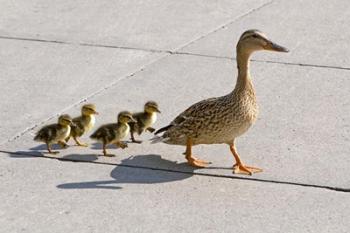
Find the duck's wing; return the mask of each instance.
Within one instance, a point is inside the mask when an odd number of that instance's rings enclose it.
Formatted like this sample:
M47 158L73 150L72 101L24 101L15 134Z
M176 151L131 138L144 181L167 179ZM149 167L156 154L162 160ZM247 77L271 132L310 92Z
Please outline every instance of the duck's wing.
M73 119L73 122L76 124L73 126L71 126L71 135L74 136L81 136L84 132L84 126L82 122L82 117L77 117Z
M136 123L132 122L129 123L130 129L132 132L136 132L140 135L144 130L145 129L144 122L142 120L144 116L144 114L143 112L133 113L133 118L136 119L137 122Z
M40 141L49 142L55 138L56 138L57 134L57 124L53 124L45 126L38 131L34 138L35 141Z
M218 97L213 97L215 98L211 98L204 100L203 100L194 104L188 108L183 112L176 117L169 125L162 128L156 131L155 134L159 134L159 133L167 131L172 128L176 126L176 128L181 127L188 128L195 123L200 125L200 121L204 119L204 118L212 113L217 107L218 101Z
M107 141L115 136L115 129L117 126L117 124L113 123L111 124L107 124L103 125L96 130L90 137L90 138L99 140L103 140L102 139Z
M176 125L180 124L187 119L190 118L202 117L207 110L214 109L214 108L217 104L217 102L218 98L216 97L212 98L211 98L204 100L203 100L192 105L183 112L176 117L170 124L171 125Z

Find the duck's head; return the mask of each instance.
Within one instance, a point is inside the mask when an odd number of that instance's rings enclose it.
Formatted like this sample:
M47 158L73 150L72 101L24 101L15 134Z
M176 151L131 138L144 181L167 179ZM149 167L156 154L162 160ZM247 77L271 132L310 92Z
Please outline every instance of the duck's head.
M148 101L145 105L144 107L144 111L148 113L155 113L153 112L161 113L160 111L157 103L153 101Z
M131 113L127 111L123 111L119 113L118 116L118 122L122 123L137 122L133 117Z
M71 117L67 114L65 114L60 116L59 116L58 120L58 124L63 125L61 126L66 126L70 125L70 126L74 125L74 124Z
M266 50L278 52L288 52L290 51L286 48L275 43L268 39L266 35L260 31L255 29L251 29L253 30L248 30L244 32L241 36L237 45L237 52L240 53L252 54L251 53L255 52L253 51Z
M97 113L96 108L94 104L86 104L82 106L82 115L88 116L91 115L98 115L98 111Z

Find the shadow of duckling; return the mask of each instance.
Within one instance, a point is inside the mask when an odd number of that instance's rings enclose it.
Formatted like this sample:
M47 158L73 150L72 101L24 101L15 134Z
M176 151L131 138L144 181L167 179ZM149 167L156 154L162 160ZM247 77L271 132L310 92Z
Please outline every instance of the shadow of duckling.
M170 182L182 180L189 178L193 175L194 168L189 167L186 163L176 163L176 162L164 159L159 155L150 154L148 155L138 155L125 159L111 171L112 180L69 183L57 185L57 188L64 189L121 189L122 187L116 185L120 184L153 184ZM176 170L183 171L185 167L187 172L171 172ZM167 171L167 167L171 168L171 170ZM145 163L145 165L139 166Z
M8 152L9 156L12 158L31 158L42 157L45 155L42 152L38 151L17 151L15 152Z
M97 143L92 143L90 148L94 150L102 150L103 148L102 143L96 142ZM114 144L109 144L105 146L107 147L105 148L110 149L122 149ZM130 142L126 141L122 141L127 144Z
M42 152L47 152L47 146L45 144L41 144L36 146L35 146L29 149L29 150L33 151ZM58 150L62 150L67 148L63 148L58 144L52 144L51 147L51 149L56 151Z

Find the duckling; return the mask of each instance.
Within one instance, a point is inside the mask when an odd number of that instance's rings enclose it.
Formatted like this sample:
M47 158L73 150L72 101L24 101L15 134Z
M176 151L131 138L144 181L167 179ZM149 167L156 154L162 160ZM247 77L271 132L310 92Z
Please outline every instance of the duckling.
M192 146L200 144L227 144L236 162L233 166L233 173L238 173L251 175L256 172L261 172L263 169L244 165L240 158L235 145L235 139L243 134L255 123L258 113L258 106L256 100L256 95L249 70L250 58L253 52L261 50L267 50L279 52L288 52L288 49L274 43L270 40L260 30L248 30L242 34L237 45L237 57L238 77L233 91L226 95L220 97L210 98L199 102L191 106L173 120L169 125L158 130L155 134L164 132L162 136L157 136L152 139L153 143L161 141L168 144L185 145L186 147L185 155L189 164L195 167L205 167L210 163L196 158L192 154Z
M81 112L81 116L72 119L75 125L76 126L72 126L71 129L70 135L66 140L67 143L72 136L74 140L78 146L82 146L87 147L88 145L89 144L80 142L79 137L80 137L85 133L91 130L95 124L95 116L93 115L98 115L95 105L91 104L86 104L82 106Z
M134 136L134 132L140 135L146 130L152 133L156 130L150 126L156 122L157 118L157 113L161 113L156 102L152 101L148 101L144 106L144 111L142 112L133 113L133 118L137 121L136 123L132 122L129 123L130 127L131 141L136 143L140 143L143 142L139 140L135 140Z
M114 156L106 153L106 145L111 144L115 144L123 149L127 147L126 143L121 142L121 140L127 136L130 131L130 126L127 124L131 122L135 122L137 121L133 118L131 113L127 111L123 111L118 114L118 123L105 124L98 128L90 137L92 139L99 141L103 143L103 152L104 156Z
M57 124L53 124L42 127L36 134L34 138L35 141L38 141L46 143L48 152L51 154L55 154L60 153L57 151L52 151L51 149L51 145L55 143L57 143L63 148L67 147L68 146L64 141L70 134L72 124L73 126L74 124L70 116L66 114L63 115L62 115L58 118L58 122Z

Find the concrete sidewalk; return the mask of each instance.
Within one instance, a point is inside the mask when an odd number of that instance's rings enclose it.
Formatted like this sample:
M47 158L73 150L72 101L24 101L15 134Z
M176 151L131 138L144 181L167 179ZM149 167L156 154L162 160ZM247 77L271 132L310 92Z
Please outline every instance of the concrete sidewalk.
M268 0L199 2L193 1L56 1L31 0L24 2L1 1L0 28L0 89L1 93L0 158L0 199L0 232L237 232L350 232L350 227L350 89L350 56L348 20L350 16L350 3L346 1L300 1ZM42 153L46 147L32 141L33 135L42 125L55 122L60 113L79 114L81 105L85 102L95 103L100 114L97 119L97 125L115 121L117 113L122 110L139 111L147 100L157 100L162 112L155 126L162 127L192 103L208 97L224 95L234 88L236 79L235 46L241 33L249 28L259 28L274 41L289 48L291 52L287 54L261 52L254 55L251 69L260 107L259 119L254 127L237 141L238 149L244 162L264 168L264 172L250 177L232 174L233 157L225 145L197 146L194 150L199 157L213 162L207 169L194 169L186 165L182 152L184 148L162 144L152 145L146 140L153 136L147 133L142 136L145 141L140 145L132 144L125 150L109 148L117 157L103 159L100 145L93 144L88 148L69 147L53 157ZM91 143L87 136L82 139Z

